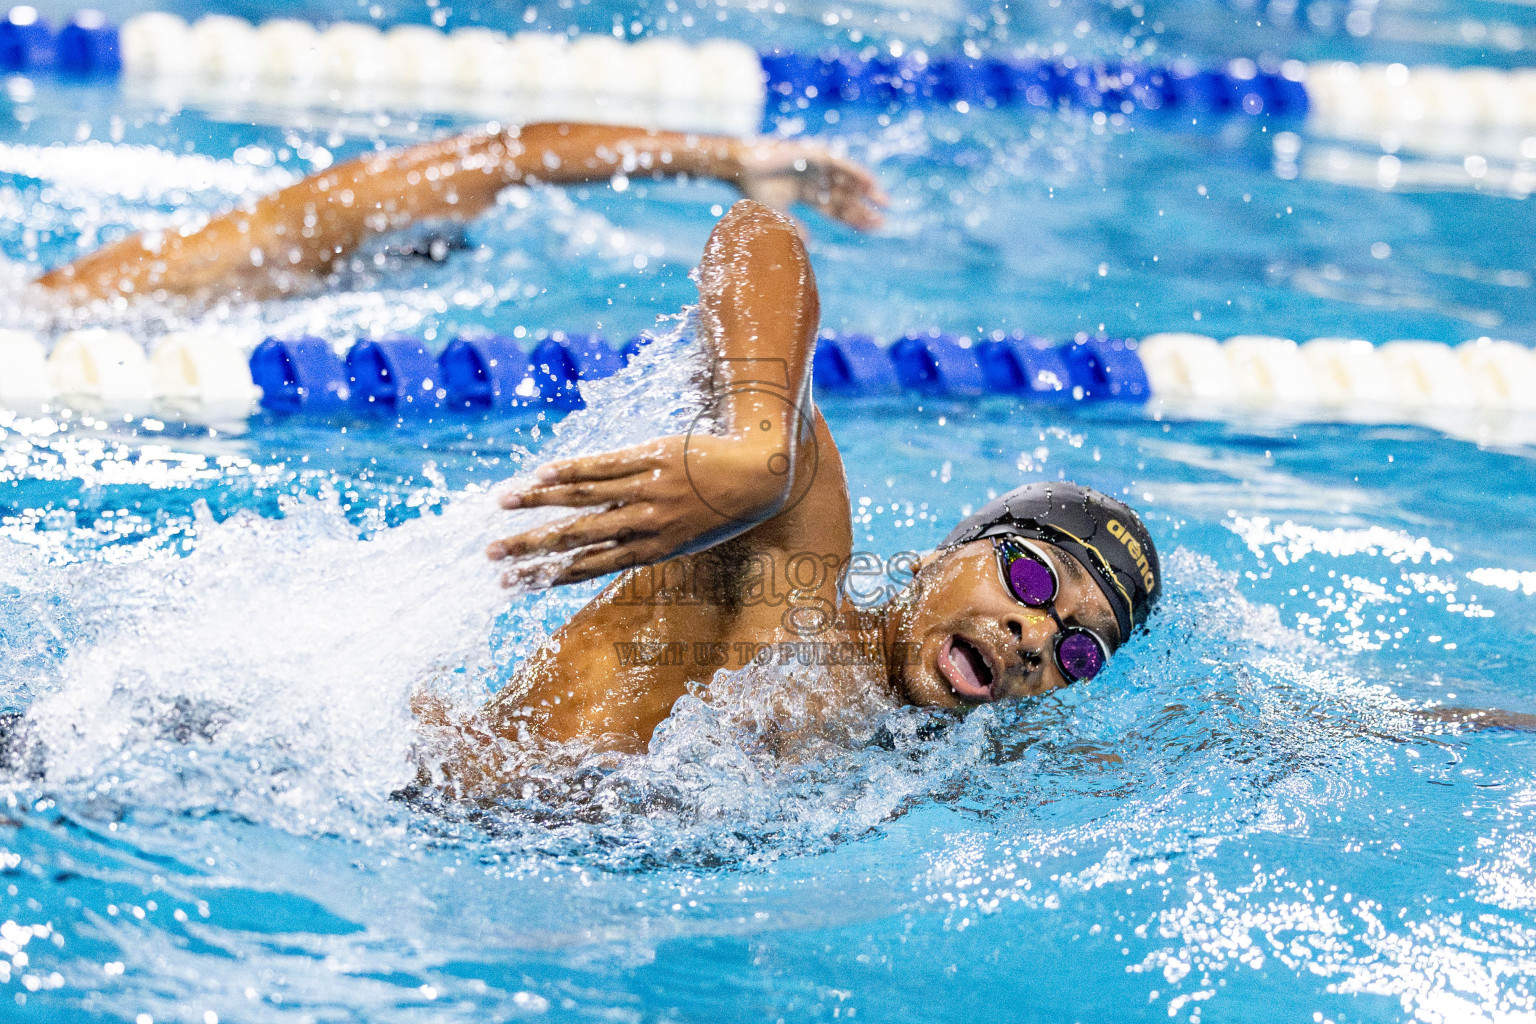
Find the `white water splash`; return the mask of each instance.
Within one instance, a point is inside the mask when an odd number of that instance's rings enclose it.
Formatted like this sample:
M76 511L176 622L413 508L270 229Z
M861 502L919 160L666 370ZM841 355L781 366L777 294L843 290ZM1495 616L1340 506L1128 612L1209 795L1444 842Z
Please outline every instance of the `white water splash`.
M1383 527L1319 529L1287 520L1278 524L1266 517L1238 517L1224 524L1241 538L1256 556L1264 558L1267 551L1282 565L1296 562L1313 552L1339 557L1361 554L1386 556L1394 564L1410 560L1416 564L1427 558L1431 564L1453 560L1452 552L1435 546L1426 538Z
M491 489L470 489L449 496L442 510L360 540L334 495L285 501L281 520L241 512L220 523L200 514L194 551L188 557L158 556L128 565L87 564L23 571L33 580L30 607L58 609L33 631L61 636L70 653L28 712L50 786L89 791L93 797L166 808L219 807L300 830L325 829L332 807L377 808L414 773L408 756L415 736L407 701L414 688L452 681L486 690L503 666L493 645L508 634L535 641L544 625L537 601L511 607L483 550L489 541L562 515L559 510L502 511ZM618 377L582 387L593 405L560 423L540 459L610 449L686 428L701 405L692 383L696 371L687 329L652 344ZM502 614L512 615L510 627L496 625Z
M288 169L254 166L250 163L191 154L178 154L153 146L90 141L80 144L33 145L0 143L0 174L15 174L45 180L56 189L55 203L71 206L71 193L82 192L94 197L111 196L130 202L185 202L187 193L214 192L224 196L269 192L293 183L297 176Z
M1473 582L1494 587L1513 592L1518 591L1527 596L1536 595L1536 572L1528 572L1492 567L1482 567L1467 572L1467 578Z

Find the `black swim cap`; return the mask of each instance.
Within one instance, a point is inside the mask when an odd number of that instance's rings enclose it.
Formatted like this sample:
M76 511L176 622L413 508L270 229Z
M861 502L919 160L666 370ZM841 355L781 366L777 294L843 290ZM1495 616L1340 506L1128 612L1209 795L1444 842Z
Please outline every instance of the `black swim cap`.
M1114 610L1122 643L1128 639L1134 627L1144 622L1161 589L1160 566L1152 539L1136 513L1123 503L1094 490L1070 482L1028 483L990 502L960 522L943 541L943 547L953 547L979 539L1010 535L1041 540L1065 549L1087 568Z

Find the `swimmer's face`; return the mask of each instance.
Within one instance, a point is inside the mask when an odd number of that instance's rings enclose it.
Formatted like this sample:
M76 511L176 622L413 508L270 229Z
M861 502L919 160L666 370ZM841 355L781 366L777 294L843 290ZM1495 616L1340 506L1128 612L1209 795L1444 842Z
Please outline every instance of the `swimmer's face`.
M902 697L916 706L956 707L1044 693L1069 684L1052 654L1058 628L1046 610L1027 607L1015 599L1001 577L993 542L984 538L943 553L926 555L907 593L893 612L894 639L907 645L898 682ZM1082 564L1060 548L1038 540L1035 544L1049 557L1060 585L1054 606L1064 624L1092 629L1113 648L1121 642L1112 606Z

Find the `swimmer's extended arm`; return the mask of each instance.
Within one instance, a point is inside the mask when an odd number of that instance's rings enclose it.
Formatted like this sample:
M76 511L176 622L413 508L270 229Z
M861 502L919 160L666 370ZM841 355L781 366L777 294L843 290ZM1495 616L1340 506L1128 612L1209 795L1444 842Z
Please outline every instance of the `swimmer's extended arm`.
M470 219L492 207L500 190L514 184L571 184L609 180L620 173L631 178L684 175L719 179L779 206L800 200L860 229L877 226L884 197L868 171L817 146L774 140L744 141L731 138L587 124L545 123L493 132L479 132L348 161L213 219L193 232L132 236L40 277L39 284L81 301L123 295L215 297L238 292L248 299L262 299L302 290L371 235L394 230L426 218Z
M553 577L554 584L575 582L700 551L769 522L809 488L816 472L818 455L818 418L811 399L809 372L819 321L819 301L808 257L793 222L761 204L743 199L715 227L700 267L699 333L711 356L713 397L712 420L684 436L667 437L619 451L546 464L537 472L538 486L503 496L503 507L558 506L599 510L493 543L487 553L493 559L524 559L574 550L574 558ZM507 582L539 578L513 569Z

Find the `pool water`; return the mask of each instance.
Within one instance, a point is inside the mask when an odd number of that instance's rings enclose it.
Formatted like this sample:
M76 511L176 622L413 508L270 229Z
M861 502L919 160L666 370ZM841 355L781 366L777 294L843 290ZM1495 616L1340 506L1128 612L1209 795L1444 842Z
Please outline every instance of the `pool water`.
M544 456L609 448L687 425L699 406L686 384L695 352L685 335L662 340L570 417L415 422L255 420L236 432L78 412L0 423L0 708L26 711L43 750L0 778L0 1019L165 1021L808 1020L1525 1020L1536 1016L1536 744L1518 729L1472 730L1436 708L1536 713L1536 464L1528 447L1486 448L1421 427L1162 420L1130 408L921 398L822 401L847 465L858 547L882 554L930 548L965 511L1025 480L1069 478L1120 495L1144 511L1164 558L1168 592L1147 633L1089 684L964 716L876 708L777 751L771 724L818 682L813 670L748 670L719 680L713 704L685 698L643 757L586 757L528 770L528 785L492 808L403 799L414 741L406 698L420 684L467 703L485 697L596 585L504 598L480 549L534 515L496 512L486 489ZM1289 173L1274 145L1351 146L1297 122L1097 123L1077 113L849 111L813 130L872 164L895 200L888 229L866 238L807 215L827 326L892 336L906 329L1240 333L1533 340L1529 203L1471 191L1400 194ZM469 230L474 252L342 281L326 295L206 314L249 345L265 334L314 330L334 339L406 329L439 346L460 329L594 329L621 340L692 301L688 273L729 190L709 184L633 184L622 197L604 189L516 192ZM95 240L188 217L358 152L453 126L319 114L304 128L262 126L258 111L168 113L108 89L40 84L0 122L4 326L60 326L26 301L20 281ZM1040 38L1113 47L1127 12L1090 5L1038 15ZM823 34L819 12L731 13L730 31ZM1391 56L1393 41L1276 33L1252 43ZM1206 11L1164 10L1163 46L1212 47ZM190 316L175 309L92 314L150 339ZM1426 26L1461 10L1397 16Z

